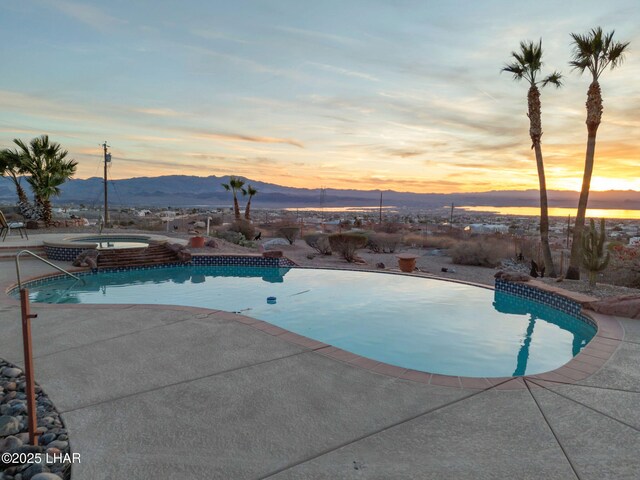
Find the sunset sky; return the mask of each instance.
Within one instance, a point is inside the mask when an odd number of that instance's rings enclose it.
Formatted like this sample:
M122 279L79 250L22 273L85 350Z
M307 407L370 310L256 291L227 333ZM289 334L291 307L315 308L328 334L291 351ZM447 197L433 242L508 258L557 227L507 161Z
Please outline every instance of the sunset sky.
M0 5L0 147L9 147L13 138L29 139L44 132L64 146L79 163L77 178L100 176L101 144L106 139L113 150L112 179L177 174L208 176L233 174L290 186L401 190L419 192L452 192L537 188L538 183L526 116L526 86L499 72L521 40L543 38L545 71L560 69L565 76L565 88L543 90L543 148L549 189L580 190L586 137L584 104L589 78L570 70L570 32L583 33L596 26L615 31L617 40L631 42L625 63L619 69L605 72L601 80L605 109L598 137L592 190L640 189L640 10L637 1L404 1L380 0L320 1L102 0L4 0Z

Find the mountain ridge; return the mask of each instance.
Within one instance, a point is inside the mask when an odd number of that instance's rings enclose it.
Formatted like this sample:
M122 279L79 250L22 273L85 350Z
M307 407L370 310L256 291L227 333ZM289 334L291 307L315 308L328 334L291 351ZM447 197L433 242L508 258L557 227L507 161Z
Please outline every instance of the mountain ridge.
M229 181L229 176L212 176L167 175L156 177L137 177L108 181L109 205L116 206L158 207L162 206L183 207L195 206L206 207L225 207L231 204L231 195L220 185ZM321 189L291 187L240 177L259 191L251 203L255 208L343 206L375 206L379 204L381 190L366 190L325 188L324 201L321 200ZM539 201L538 190L495 190L483 192L448 193L425 193L403 192L388 189L382 190L383 204L389 206L435 208L453 204L461 206L537 206ZM61 195L52 199L54 204L70 204L101 205L103 192L103 180L97 176L84 179L72 179L61 186ZM604 192L590 192L589 208L640 209L640 192L632 190L611 190ZM576 208L579 192L560 190L548 190L549 207L563 207ZM10 179L0 177L0 203L12 203L16 202L15 189Z

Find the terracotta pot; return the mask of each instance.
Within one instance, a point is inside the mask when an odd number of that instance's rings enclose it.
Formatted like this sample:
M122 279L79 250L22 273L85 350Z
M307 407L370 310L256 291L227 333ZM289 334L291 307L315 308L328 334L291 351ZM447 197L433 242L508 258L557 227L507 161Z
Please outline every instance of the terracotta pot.
M417 256L408 254L402 254L397 256L398 260L398 265L401 271L404 272L409 273L414 271L416 267L416 262Z
M201 236L195 236L197 237L193 237L190 239L190 243L191 247L196 248L203 248L205 244L205 238Z

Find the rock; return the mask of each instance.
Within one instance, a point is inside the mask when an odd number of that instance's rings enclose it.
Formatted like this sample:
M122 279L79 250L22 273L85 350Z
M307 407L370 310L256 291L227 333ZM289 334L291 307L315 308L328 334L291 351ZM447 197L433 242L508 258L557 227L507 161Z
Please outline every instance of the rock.
M96 249L89 249L81 252L75 259L72 264L77 267L84 266L88 266L94 269L97 264L97 259L99 255L99 251Z
M289 242L285 239L281 238L275 238L265 242L262 244L265 249L265 250L276 249L280 246L284 245L285 246L290 246Z
M51 473L38 473L38 474L31 478L31 480L61 480L63 479L59 476L55 474Z
M47 445L55 440L56 440L56 434L54 433L47 433L39 437L39 443L42 445Z
M17 386L16 382L8 382L5 386L6 390L11 391L15 391L17 388Z
M18 437L14 436L9 436L3 439L0 439L0 452L6 452L20 447L24 444Z
M61 450L57 448L53 447L49 447L51 448L47 448L46 453L51 456L58 455L61 453Z
M65 450L68 446L68 442L66 441L57 440L51 442L46 446L49 448L57 448L61 450Z
M16 434L20 432L20 422L18 418L12 416L4 415L0 417L0 436L5 436L12 435Z
M43 473L47 473L51 470L46 466L47 465L34 463L25 470L22 474L22 478L25 480L31 480L37 475Z
M583 307L605 315L609 315L635 319L640 319L640 295L636 294L632 295L611 297L596 301L584 303Z
M202 221L196 221L195 223L194 221L193 227L197 229L198 228L206 228L206 223Z
M376 264L376 268L381 269L385 269L386 267L384 263L383 262L379 262Z
M14 378L20 376L18 375L22 374L22 370L18 368L12 367L7 367L9 368L5 368L2 372L3 375L10 378Z
M531 278L530 276L519 272L512 272L498 271L494 276L494 278L499 279L504 281L515 282L528 282Z
M39 446L27 445L23 445L14 450L17 453L27 453L25 454L34 453L42 453L43 449L43 448Z

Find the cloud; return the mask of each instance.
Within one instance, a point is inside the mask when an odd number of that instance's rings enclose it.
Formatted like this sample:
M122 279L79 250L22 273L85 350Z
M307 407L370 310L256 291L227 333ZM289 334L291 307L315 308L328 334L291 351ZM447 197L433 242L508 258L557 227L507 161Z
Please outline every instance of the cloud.
M247 142L256 143L279 144L288 144L300 148L304 148L304 145L299 141L294 139L260 136L256 136L241 134L232 134L194 130L192 133L195 138L204 138L217 140L225 142Z
M95 29L102 32L110 32L113 28L125 25L127 21L110 15L98 8L94 6L67 0L44 0L46 4L56 9L70 17Z
M365 73L357 71L320 63L314 62L305 62L307 64L320 69L334 73L347 76L354 77L375 82L380 82L380 79L372 75Z

